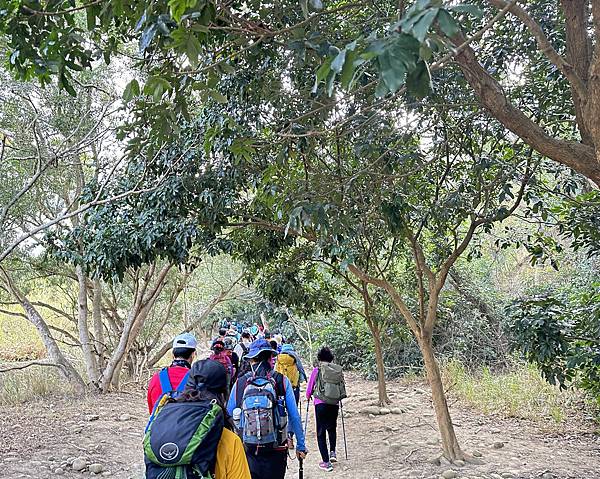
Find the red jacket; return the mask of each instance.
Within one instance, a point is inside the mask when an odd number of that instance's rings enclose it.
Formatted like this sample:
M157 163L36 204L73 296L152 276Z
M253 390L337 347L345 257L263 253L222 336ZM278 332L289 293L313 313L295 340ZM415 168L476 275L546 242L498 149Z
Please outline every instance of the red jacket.
M155 373L149 383L147 395L147 400L149 412L152 413L156 401L160 398L162 394L159 377L159 373ZM188 368L180 366L172 366L168 368L169 379L174 390L178 386L186 374L190 371Z

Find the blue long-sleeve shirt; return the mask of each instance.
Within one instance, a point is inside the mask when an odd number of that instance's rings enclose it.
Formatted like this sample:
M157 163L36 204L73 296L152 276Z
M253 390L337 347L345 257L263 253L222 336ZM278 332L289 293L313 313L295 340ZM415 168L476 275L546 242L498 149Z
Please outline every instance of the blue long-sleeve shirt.
M288 378L284 376L285 404L288 416L288 423L289 429L293 432L297 439L297 451L306 451L305 443L305 439L300 416L296 403L291 383ZM230 394L227 406L227 412L232 417L234 408L241 407L237 403L236 393L237 389L237 381ZM241 420L241 426L243 426L244 418L242 414Z

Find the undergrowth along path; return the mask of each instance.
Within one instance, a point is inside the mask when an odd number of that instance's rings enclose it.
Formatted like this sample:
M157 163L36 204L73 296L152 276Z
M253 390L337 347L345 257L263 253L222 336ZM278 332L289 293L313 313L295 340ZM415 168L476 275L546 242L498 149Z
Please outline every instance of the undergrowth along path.
M317 469L319 458L315 440L314 410L310 411L308 431L310 453L305 463L305 478L310 479L324 478L329 475L339 478L389 479L454 477L464 479L540 478L573 479L597 479L600 468L600 438L593 433L591 425L579 424L570 431L568 426L561 432L545 433L538 423L484 416L454 402L451 408L459 439L464 450L480 457L482 464L453 465L433 463L440 450L434 415L427 388L423 384L390 382L391 412L384 415L370 415L364 411L379 412L375 406L377 395L376 383L348 376L349 397L345 402L345 420L349 459L345 461L341 424L338 429L338 462L332 474ZM0 407L0 476L15 479L43 479L57 477L77 478L92 475L92 469L108 477L137 479L143 477L142 436L147 417L144 393L136 392L77 398L52 398L19 405ZM297 461L290 460L287 478L297 477ZM73 463L76 458L75 468L85 465L83 472L73 471Z

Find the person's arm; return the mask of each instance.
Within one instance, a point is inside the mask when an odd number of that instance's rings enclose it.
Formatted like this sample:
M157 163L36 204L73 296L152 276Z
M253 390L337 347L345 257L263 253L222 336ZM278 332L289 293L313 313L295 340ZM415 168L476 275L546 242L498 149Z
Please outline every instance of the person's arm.
M285 398L286 406L288 414L288 421L292 431L293 431L297 438L298 445L297 446L297 450L301 452L306 451L305 439L300 416L296 403L292 387L288 378L284 376Z
M226 409L230 417L231 416L233 415L233 411L237 406L237 402L236 393L238 384L236 380L231 390Z
M150 415L152 412L154 407L154 403L156 399L155 396L155 391L156 375L154 375L151 379L149 383L147 394L147 402L148 408Z
M309 379L306 391L306 398L309 399L311 398L315 384L318 372L318 368L314 368Z
M227 471L227 479L251 479L251 476L244 448L240 439L236 434L234 441L233 440L232 455L230 465L231 466Z

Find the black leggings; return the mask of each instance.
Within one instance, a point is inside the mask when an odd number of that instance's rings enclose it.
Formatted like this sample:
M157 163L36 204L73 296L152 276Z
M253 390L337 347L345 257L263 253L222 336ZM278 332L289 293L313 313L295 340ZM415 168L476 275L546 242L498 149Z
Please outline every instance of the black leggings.
M339 409L338 405L323 404L315 405L315 411L317 434L317 440L319 449L323 462L329 462L329 451L336 451L336 433L337 421ZM327 445L327 434L329 438L329 449Z
M256 456L255 451L250 448L246 448L246 455L252 479L283 479L286 473L287 463L287 450L280 451L278 450L268 450L262 451Z

